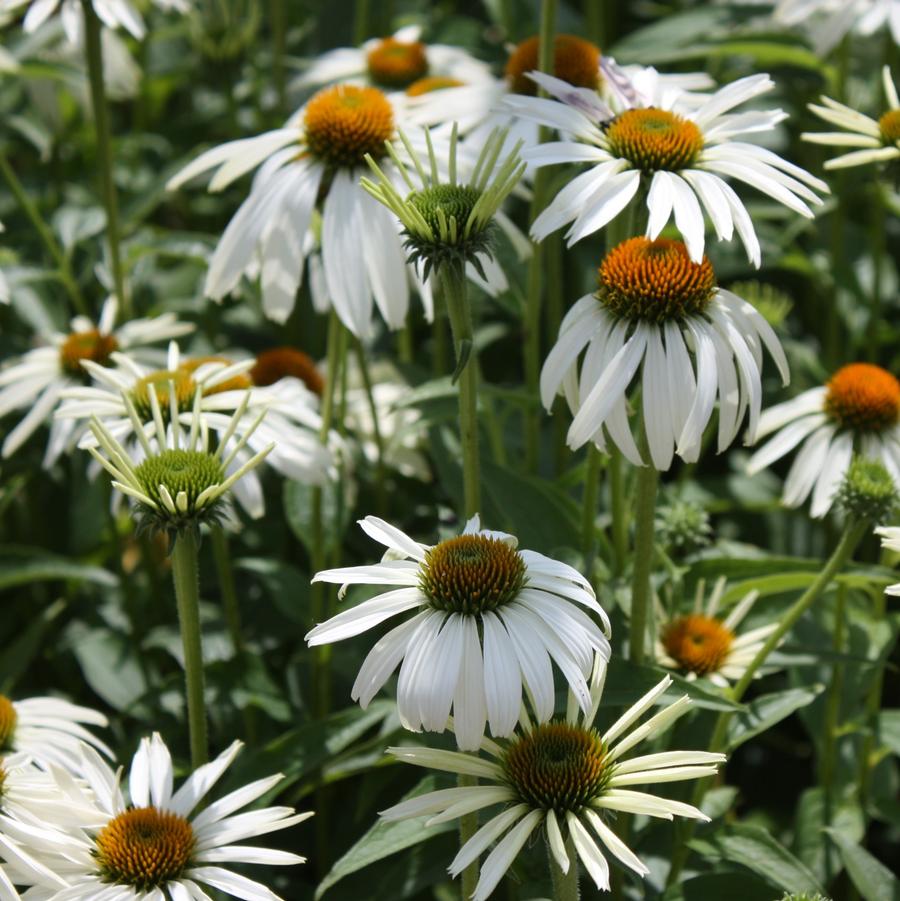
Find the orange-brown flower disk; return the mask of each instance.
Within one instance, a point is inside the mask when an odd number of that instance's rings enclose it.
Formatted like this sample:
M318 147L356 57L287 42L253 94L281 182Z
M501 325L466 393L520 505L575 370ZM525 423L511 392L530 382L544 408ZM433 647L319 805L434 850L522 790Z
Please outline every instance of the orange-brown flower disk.
M704 145L703 134L695 123L670 111L650 107L627 110L615 118L605 132L612 153L616 156L629 160L635 167L647 172L662 170L677 171L690 166L695 162Z
M381 157L385 152L384 143L394 134L394 113L390 102L382 91L375 88L350 85L337 85L318 92L307 104L304 119L306 141L310 151L325 163L335 166L351 167L364 164L365 156Z
M4 695L0 694L0 751L6 750L15 730L17 720L17 714L14 706L11 700Z
M600 63L600 49L592 43L574 35L560 34L554 38L554 76L578 87L597 89L601 84ZM526 73L539 69L539 36L533 36L521 42L510 55L505 70L512 91L518 94L536 95L537 85L528 77Z
M676 618L664 628L662 635L662 643L666 652L679 666L682 670L702 676L719 671L728 655L735 637L733 632L718 619L703 614L696 613Z
M464 82L455 78L447 76L429 76L417 80L408 86L405 92L407 96L414 97L420 96L444 89L463 86Z
M128 809L107 823L96 837L96 859L101 873L113 882L119 882L145 890L150 890L180 877L190 861L196 842L193 828L187 820L177 814L152 807Z
M425 44L418 42L404 42L391 37L382 40L367 53L367 66L369 75L374 82L389 88L404 88L428 74L429 66Z
M82 360L90 360L101 365L107 365L111 354L118 349L118 342L114 336L109 334L102 334L97 328L85 331L71 333L64 341L60 347L60 362L63 369L72 376L83 377L87 374L81 364Z
M211 395L233 390L245 390L251 387L253 383L247 374L241 373L227 380L215 384L205 389L204 395ZM203 364L213 362L222 363L226 365L231 365L233 361L224 356L216 355L210 355L185 359L180 364L179 369L185 373L192 374Z
M151 421L153 417L153 408L151 398L151 391L155 394L163 420L167 422L170 416L171 403L170 394L174 390L175 406L179 412L188 412L192 407L197 386L190 373L183 368L175 370L157 370L137 380L132 391L132 400L138 414L144 422Z
M892 109L881 116L878 122L880 132L885 142L889 144L900 142L900 109Z
M303 382L309 390L321 396L324 389L324 380L312 358L303 352L288 346L282 346L266 350L257 355L256 363L248 373L254 385L262 387L274 384L284 377L294 377Z
M900 382L889 372L878 366L865 363L854 363L841 367L826 384L825 412L842 427L862 431L880 431L895 426L900 420Z
M714 295L716 287L715 275L711 263L705 255L700 263L692 262L683 241L660 238L653 240L643 237L634 237L619 244L608 253L599 269L599 287L597 298L614 316L658 322L703 312Z

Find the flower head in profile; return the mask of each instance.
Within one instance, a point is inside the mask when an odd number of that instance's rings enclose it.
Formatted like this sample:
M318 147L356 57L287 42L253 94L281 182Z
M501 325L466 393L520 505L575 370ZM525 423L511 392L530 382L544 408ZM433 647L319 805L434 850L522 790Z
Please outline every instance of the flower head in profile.
M853 148L848 152L825 162L825 169L832 170L876 163L893 163L900 159L900 101L889 67L885 66L882 71L882 80L888 109L876 120L825 96L821 97L822 105L810 104L809 109L825 121L840 128L841 132L805 133L801 137L808 142L842 148ZM898 19L900 19L900 3L898 3Z
M718 448L722 452L734 439L746 415L751 435L756 431L762 399L761 378L763 346L773 358L785 383L789 376L787 360L775 333L754 306L717 285L712 265L705 256L699 264L692 261L682 241L637 237L625 241L608 252L599 269L599 290L578 300L564 317L557 342L546 359L541 375L541 398L548 411L557 393L563 393L575 417L568 432L568 444L575 449L591 441L604 450L608 437L635 466L644 464L628 423L629 387L640 369L641 413L652 464L659 472L670 468L674 452L689 463L698 460L703 433L712 415L717 394L719 401Z
M115 327L118 303L111 297L105 304L96 323L83 316L73 318L69 333L52 333L39 336L40 345L0 370L0 418L14 410L27 410L17 425L8 432L2 444L2 457L9 457L45 422L51 418L64 390L86 384L91 379L85 363L104 368L113 366L113 353L124 350L138 359L149 362L160 359L162 352L149 350L146 346L187 334L193 330L193 324L180 322L170 312L151 319L139 318ZM43 466L51 466L67 448L73 446L81 432L75 423L53 420Z
M140 526L174 535L186 529L196 530L203 524L218 524L228 517L229 491L243 476L261 463L274 447L274 443L262 449L232 472L232 464L256 431L266 412L264 407L249 428L244 428L234 444L230 443L246 411L250 395L246 393L242 404L233 414L223 437L214 450L209 449L209 433L200 414L201 389L197 388L194 394L192 415L188 427L183 432L177 405L174 377L168 391L170 410L167 423L164 419L156 390L148 393L154 427L152 433L145 428L130 397L124 391L121 396L130 416L133 431L140 453L134 457L97 417L91 419L90 428L100 450L92 446L86 448L113 478L112 485L135 502Z
M470 176L464 181L457 178L457 133L455 125L451 135L447 177L442 179L430 135L425 131L429 158L422 161L403 132L399 135L420 181L417 185L408 169L392 149L387 148L409 190L405 197L395 188L393 182L370 157L369 163L378 180L363 179L361 184L373 197L393 212L402 224L409 263L422 266L423 278L427 280L432 271L438 272L445 265L460 267L471 265L486 282L485 263L493 259L494 217L523 174L524 166L519 159L516 146L504 158L500 158L505 136L502 132L493 133L481 150Z
M258 167L249 195L224 231L210 262L204 291L217 301L234 291L243 276L261 277L264 312L271 318L283 323L293 308L307 258L317 259L312 232L314 216L321 214L320 247L324 295L348 328L358 337L371 334L374 304L392 330L404 326L409 305L410 282L397 220L359 186L367 155L380 161L383 168L394 171L384 146L405 123L403 108L396 98L373 86L340 84L320 90L279 129L250 138L233 141L203 153L167 183L171 191L207 170L216 170L208 187L218 192L246 173ZM422 296L430 316L430 294Z
M385 90L405 90L417 86L424 91L429 84L475 84L492 81L490 66L474 57L461 47L422 42L422 29L418 26L405 26L389 37L369 39L357 48L339 48L322 53L291 85L296 89L336 82L357 81L369 84Z
M823 517L831 507L839 487L849 469L854 451L865 457L880 461L900 486L900 383L894 375L879 366L866 363L851 363L838 370L825 385L807 390L795 398L766 410L760 418L758 437L773 436L750 459L747 470L752 476L800 446L785 481L782 501L788 507L801 506L811 494L811 516Z
M705 583L698 583L693 612L674 616L662 622L656 644L656 659L663 667L680 672L689 680L706 678L722 688L740 679L768 637L777 627L778 623L772 623L738 634L739 627L757 600L759 591L751 591L739 600L725 616L720 615L719 609L726 587L726 580L723 576L717 581L711 594L704 605Z
M444 732L453 708L453 728L459 748L477 750L487 721L494 736L510 735L519 719L524 685L541 723L552 717L555 698L552 662L560 669L584 710L591 708L588 684L595 653L609 659L609 623L589 583L575 569L530 550L518 550L516 538L506 533L482 530L477 516L468 522L463 534L428 547L383 521L370 516L359 522L365 533L389 549L380 563L317 572L313 581L347 584L393 585L398 587L347 610L311 630L305 638L310 645L325 644L358 635L401 613L415 612L381 638L366 657L351 692L364 708L400 664L397 700L401 720L407 729Z
M108 721L100 712L54 697L34 697L15 701L0 693L0 756L23 754L43 768L55 766L76 774L80 772L82 743L86 743L111 758L113 752L86 727L107 727Z
M744 182L805 217L814 217L809 205L821 202L811 187L827 193L828 185L766 148L742 140L745 135L771 130L786 117L781 110L734 113L734 108L775 87L768 75L748 76L718 90L699 105L685 103L682 94L674 93L659 106L647 105L619 69L619 95L622 107L619 111L592 92L536 71L530 77L556 99L510 97L504 102L516 114L564 133L565 139L525 151L522 156L534 166L584 162L592 167L568 183L532 224L532 235L539 240L571 222L566 236L570 245L604 227L626 208L644 184L647 192L647 236L655 240L672 217L686 244L692 261L701 262L705 244L704 210L709 217L719 240L731 240L736 229L753 264L760 266L760 247L748 211L726 179Z
M240 752L243 743L236 741L213 761L193 771L177 791L174 787L173 763L168 749L158 734L143 739L130 767L127 796L120 785L121 777L89 748L84 749L85 784L67 783L68 795L93 812L82 826L32 831L11 822L3 823L14 839L24 841L34 837L34 856L68 885L58 896L71 901L144 901L203 899L211 889L236 898L281 901L268 887L231 869L232 864L292 865L304 862L304 858L291 852L241 844L244 840L293 826L313 815L282 807L242 810L273 788L283 778L281 774L259 779L209 803L206 798ZM41 897L58 897L49 892Z
M866 37L885 27L889 29L894 43L900 43L900 0L777 0L773 16L776 22L786 25L797 25L808 31L816 52L821 55L830 52L850 31Z
M592 679L591 704L587 713L570 704L568 717L535 724L525 721L510 739L483 742L484 754L471 754L415 747L388 749L398 760L435 770L479 777L478 786L443 789L409 799L381 813L389 820L428 816L427 824L446 822L466 813L503 805L466 843L448 868L455 877L493 844L480 869L480 877L472 898L476 901L487 899L536 830L543 836L556 863L565 873L580 861L599 890L610 891L609 867L604 850L642 877L650 870L608 825L609 813L632 813L672 820L675 815L707 821L705 815L691 805L634 790L633 786L693 779L711 775L725 759L724 755L698 751L672 751L627 758L628 752L642 741L659 736L686 711L690 700L685 696L636 725L672 684L667 676L602 733L594 726L606 667L600 662ZM578 860L570 860L566 839L571 839Z

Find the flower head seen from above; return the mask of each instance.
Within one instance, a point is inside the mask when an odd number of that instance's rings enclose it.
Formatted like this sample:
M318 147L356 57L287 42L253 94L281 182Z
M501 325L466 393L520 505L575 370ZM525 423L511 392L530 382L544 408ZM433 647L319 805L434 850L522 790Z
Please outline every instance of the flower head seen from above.
M783 25L798 25L808 30L817 54L826 55L847 35L852 31L862 36L870 36L885 26L889 29L894 43L900 43L900 0L776 0L774 19Z
M159 901L163 898L202 900L210 888L236 898L281 901L268 887L228 868L232 864L294 865L305 859L291 852L239 844L246 839L291 827L313 814L296 814L291 807L274 807L238 812L273 788L283 778L281 774L257 780L203 806L205 798L240 753L242 743L237 741L210 763L198 768L175 790L172 758L159 734L143 739L131 764L126 798L118 775L90 749L84 749L85 787L72 782L69 792L95 811L92 824L43 833L35 857L69 885L58 897L73 901ZM13 824L5 824L16 840L27 840L29 833L20 834ZM50 892L40 897L57 897Z
M421 30L418 26L406 26L387 38L373 38L357 48L339 48L326 52L313 62L306 71L292 83L295 88L338 82L358 80L386 90L405 90L417 84L424 85L427 79L452 81L458 83L482 83L492 80L489 66L475 58L461 47L423 42Z
M234 468L242 467L253 454L274 445L266 464L288 478L320 485L334 474L334 453L340 450L336 434L329 437L328 446L323 446L318 436L321 424L317 397L294 372L279 370L273 357L237 361L218 356L195 358L183 356L176 342L170 343L165 369L153 369L142 366L125 354L112 354L113 368L85 364L95 384L66 390L56 418L78 420L96 417L119 442L132 447L136 438L131 408L151 439L157 434L154 399L163 425L166 429L174 415L185 429L190 429L195 415L200 417L202 431L215 432L230 457L237 441L245 436L247 443L232 460ZM250 516L258 519L265 511L262 488L257 474L250 470L234 487L235 497ZM79 444L84 448L97 445L95 437L88 431ZM238 410L243 410L243 419L235 430L231 421ZM260 410L267 411L264 420L257 420ZM253 372L266 384L256 384ZM138 444L131 449L139 454Z
M894 375L881 367L866 363L851 363L838 370L825 385L807 390L795 398L766 410L761 416L758 437L776 434L749 459L748 471L751 475L763 469L801 445L785 480L782 502L789 507L799 507L812 494L811 515L818 518L825 515L831 507L839 487L850 466L854 450L864 456L881 462L900 486L900 383Z
M877 121L826 96L821 97L822 105L809 104L809 109L830 124L835 125L844 130L839 132L805 133L801 137L808 142L843 148L854 148L848 152L825 162L825 169L831 170L875 163L892 163L900 159L900 101L889 67L885 66L882 71L882 81L888 108ZM898 17L900 17L900 3L898 3Z
M267 411L263 408L251 426L244 429L235 443L229 444L246 411L251 394L245 392L244 401L232 416L223 438L214 451L209 450L209 432L200 413L201 389L197 388L194 395L194 404L187 434L183 433L177 406L174 379L167 394L172 408L166 424L163 420L157 392L148 392L155 428L151 434L144 426L130 397L123 392L122 399L130 415L134 436L139 446L140 456L135 460L104 424L94 416L90 423L91 431L104 456L93 446L86 448L113 478L113 486L135 502L139 526L174 534L188 529L197 530L201 524L218 524L228 517L229 489L271 453L274 443L265 447L227 475L238 455L255 432Z
M672 683L667 676L602 733L594 727L606 666L600 661L592 680L590 709L584 714L571 704L566 719L533 724L525 721L512 738L496 742L486 741L483 747L488 756L414 747L388 749L400 761L436 770L479 777L480 785L434 791L409 799L381 813L387 821L427 816L429 825L455 819L463 813L504 805L504 809L487 821L462 847L448 869L455 877L493 844L481 867L479 881L472 898L476 901L487 899L535 831L540 830L556 863L565 873L580 861L599 891L610 891L609 866L602 848L642 877L650 871L606 823L608 812L641 814L670 820L677 815L706 821L704 814L690 805L634 790L632 786L694 779L714 774L724 755L698 751L670 751L626 759L626 754L643 740L660 735L687 710L690 701L685 695L636 726ZM566 835L574 846L577 861L568 857Z
M112 758L112 751L85 726L107 727L107 718L99 712L55 697L36 697L15 701L4 695L0 695L0 756L20 753L26 755L42 767L56 766L76 774L80 773L81 747L84 742Z
M629 205L643 183L647 188L647 237L656 238L673 216L694 262L702 261L705 242L704 210L709 217L719 240L731 240L736 229L751 261L758 267L762 256L750 215L725 178L744 182L803 216L814 217L809 205L822 202L810 188L828 192L827 185L768 149L742 140L744 135L771 130L786 117L780 110L736 113L731 110L771 89L775 83L766 75L749 76L719 89L699 105L685 103L678 93L672 94L669 107L645 106L623 72L618 69L619 99L630 106L617 111L597 95L536 71L530 77L556 99L510 96L504 103L518 115L561 131L567 138L524 151L523 157L534 166L586 162L592 167L568 183L532 224L532 234L538 241L570 222L566 236L570 245L606 226Z
M90 376L84 364L91 363L104 368L113 365L113 352L124 351L148 361L160 355L161 351L150 351L144 347L193 332L193 324L179 322L171 312L152 318L135 319L116 328L117 304L111 297L104 305L97 324L82 315L73 319L68 333L41 335L42 345L26 352L19 360L0 370L0 417L18 409L28 409L19 423L7 433L2 446L2 457L10 457L52 415L64 390L88 383ZM51 466L77 439L78 431L74 422L53 421L43 466Z
M604 450L608 436L634 465L644 465L628 422L628 390L642 363L642 418L653 466L660 471L668 470L675 452L688 463L698 460L703 434L719 395L718 451L723 451L734 439L747 414L750 434L755 433L761 405L762 349L768 349L785 384L789 377L787 360L775 333L753 306L718 285L709 259L694 263L682 241L636 237L625 241L608 252L599 269L599 291L576 302L563 319L558 339L544 363L540 381L542 402L549 412L557 393L563 393L574 415L567 441L573 449L591 441ZM578 360L584 350L585 354L579 371Z
M342 84L320 90L279 129L219 146L200 155L167 184L170 191L209 169L216 169L209 186L211 191L219 191L245 173L259 167L249 194L223 234L212 257L205 284L205 294L219 301L236 289L243 275L261 276L264 311L268 317L283 323L293 308L305 261L314 248L309 239L315 213L321 212L321 262L325 296L351 332L360 337L371 335L373 303L392 330L404 326L409 304L409 277L397 220L358 185L368 155L382 162L382 168L393 169L392 161L386 158L385 142L393 139L404 122L403 106L376 87Z
M463 534L431 546L418 543L390 524L371 516L359 522L365 533L389 548L381 563L318 572L313 581L401 586L347 610L311 630L305 638L311 646L342 640L362 633L399 614L416 611L377 642L365 659L352 690L352 697L365 708L402 661L397 691L398 710L404 726L412 730L445 731L453 707L453 728L459 748L478 749L487 719L493 736L511 735L520 715L523 684L542 723L552 717L555 696L552 662L560 669L585 711L591 706L587 682L596 652L609 659L609 623L588 582L573 568L532 551L517 549L517 539L505 533L481 530L478 516L469 521Z
M416 184L407 168L392 149L388 149L410 192L403 198L385 172L370 157L370 165L378 180L362 179L362 187L400 219L410 264L421 265L423 278L427 280L433 269L436 273L445 265L461 267L471 265L483 280L488 281L484 265L493 259L494 217L523 174L524 165L518 158L518 146L504 157L500 157L505 137L502 132L495 132L483 146L469 178L464 182L457 178L457 134L455 126L451 136L447 179L441 178L431 139L427 132L428 161L421 160L403 132L399 135L411 159L420 183Z
M717 581L705 606L703 600L705 585L702 580L697 587L694 608L691 613L675 616L662 623L656 645L656 659L662 666L680 672L689 680L705 677L720 687L727 687L729 683L739 680L768 637L777 627L777 622L756 628L739 635L738 628L755 603L759 595L758 590L749 592L735 604L725 617L719 616L719 607L726 589L726 580L723 576Z

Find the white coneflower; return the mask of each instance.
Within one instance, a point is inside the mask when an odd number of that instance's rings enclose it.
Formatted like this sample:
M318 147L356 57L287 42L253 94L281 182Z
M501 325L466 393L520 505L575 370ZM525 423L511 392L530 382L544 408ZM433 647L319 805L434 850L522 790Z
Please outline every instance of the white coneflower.
M900 382L890 373L880 367L866 363L853 363L840 368L825 385L808 390L793 399L766 410L760 418L757 438L778 432L753 455L748 464L748 473L755 474L802 444L785 480L782 502L789 507L799 507L812 494L811 516L823 517L831 507L838 488L849 469L854 451L881 462L900 487Z
M0 15L16 13L27 6L23 26L26 32L33 32L52 17L58 15L61 21L68 40L72 43L79 43L83 27L83 13L81 0L0 0ZM141 39L145 36L146 30L142 17L131 0L93 0L94 11L102 24L111 29L123 28L135 38ZM189 12L189 0L150 0L153 4L166 11Z
M325 52L315 59L302 75L291 83L294 88L323 85L332 82L359 81L390 90L402 90L423 82L483 83L491 80L490 67L462 48L450 45L425 43L421 41L422 28L414 25L401 28L390 37L370 39L357 48L339 48Z
M165 422L157 392L148 392L154 428L145 428L131 398L124 391L120 398L129 411L136 451L133 455L96 416L91 419L90 428L97 445L86 448L112 477L112 486L134 501L140 525L175 534L186 529L196 529L202 524L220 524L229 517L229 490L263 460L274 448L274 441L235 468L237 457L252 438L267 412L264 407L250 426L241 425L249 402L249 392L245 392L244 401L231 417L220 442L214 451L209 450L209 430L200 412L201 388L195 389L193 411L183 430L173 386L169 390L170 413Z
M881 547L896 553L900 553L900 527L879 527L874 530L881 538ZM900 583L890 586L884 590L886 593L894 596L900 596Z
M558 338L541 372L541 398L549 411L558 392L563 392L575 417L567 435L570 447L577 448L591 440L603 450L608 437L635 466L643 463L628 422L628 391L640 367L641 416L653 466L660 471L670 468L674 452L689 463L698 460L703 434L719 396L718 451L724 450L733 441L747 413L750 435L755 433L762 403L761 376L763 346L771 354L785 383L789 377L787 359L773 330L752 305L719 286L708 258L693 263L682 241L638 237L624 241L609 251L599 270L599 291L576 302L563 319ZM580 369L577 360L586 349Z
M532 224L532 234L539 240L571 222L566 236L570 245L604 227L628 206L643 182L647 186L648 236L655 239L673 216L695 263L702 259L705 242L704 209L709 216L719 240L731 240L736 229L754 266L760 266L760 247L748 211L725 178L746 183L806 218L814 215L808 204L821 203L811 187L827 193L828 185L766 148L736 138L772 129L787 116L780 110L733 113L735 107L775 87L768 74L748 76L718 90L698 106L681 102L679 94L672 94L670 107L642 105L635 89L623 77L619 97L631 106L618 113L599 97L550 76L535 72L530 77L556 99L509 97L504 103L518 115L556 129L569 137L524 152L525 159L535 166L569 163L590 164L591 168L570 181Z
M845 131L822 133L804 133L801 138L809 142L843 148L858 148L825 162L825 169L836 169L881 162L889 163L900 158L900 100L889 67L885 66L882 71L882 79L888 109L876 120L825 96L821 97L822 105L809 104L809 109L830 124L836 125ZM900 2L896 5L900 12Z
M130 767L127 797L120 786L120 775L89 749L84 750L85 787L80 789L81 803L93 809L93 820L80 828L44 829L10 821L4 824L15 840L34 845L33 856L68 885L57 893L42 890L41 898L59 901L122 901L203 901L213 889L237 898L259 901L281 901L268 887L231 869L232 864L291 865L305 862L305 858L291 852L239 844L245 840L296 825L313 814L295 812L291 807L270 807L239 812L275 786L283 778L280 774L254 781L204 805L206 797L238 755L243 743L236 741L215 760L194 770L179 789L175 790L171 755L158 733L143 739ZM68 792L75 794L80 786L72 782Z
M85 363L96 384L65 391L57 417L64 420L97 417L119 442L134 444L132 407L151 439L157 431L152 405L155 397L164 426L169 423L173 408L181 424L188 429L196 412L204 429L213 432L228 445L228 454L263 408L268 414L247 437L246 449L242 447L233 461L236 467L242 466L253 452L275 445L266 462L286 477L320 485L334 473L332 451L319 442L318 433L321 422L317 409L317 397L294 377L256 386L251 375L257 364L252 358L234 363L223 357L185 358L175 342L170 345L165 369L152 369L141 365L127 355L112 354L113 369ZM235 486L235 496L250 516L257 518L264 513L262 487L256 473L251 472ZM231 425L232 415L242 407L243 419L236 430ZM79 442L82 447L97 446L90 432Z
M179 322L173 314L164 314L154 318L135 319L116 328L117 304L112 297L104 305L97 323L81 315L72 320L69 333L52 333L39 336L42 344L0 370L0 418L14 410L28 409L22 419L7 435L2 446L2 457L9 457L52 415L64 390L84 384L90 379L84 362L94 362L98 367L110 367L113 352L126 351L137 359L149 361L159 358L160 352L147 350L144 346L187 334L193 330L193 324ZM75 422L53 421L43 466L51 466L65 449L73 445L78 435Z
M406 729L444 731L453 707L453 727L459 747L471 750L480 746L486 719L494 736L511 734L519 718L524 683L541 723L552 717L555 699L552 660L559 667L585 711L591 706L587 682L596 652L609 659L609 622L587 580L571 567L533 551L517 549L517 539L505 533L482 530L477 516L468 522L463 534L431 546L421 544L382 520L369 516L359 522L365 533L389 549L381 563L318 572L312 580L342 584L394 585L399 587L345 611L311 630L305 638L311 646L338 641L366 632L395 615L416 611L376 643L361 666L351 696L365 707L401 663L397 694L399 715ZM587 613L600 618L602 629Z
M690 701L685 695L635 728L639 719L651 708L672 683L667 676L602 733L593 727L602 691L602 676L593 679L590 708L581 716L573 704L565 720L524 725L512 739L482 744L488 756L414 747L388 749L400 761L445 772L478 776L478 786L444 789L415 797L381 813L389 821L429 815L428 824L453 820L464 814L502 805L503 809L486 822L462 847L448 869L454 877L493 845L482 865L473 901L486 900L536 830L543 834L556 865L565 873L580 861L598 889L610 891L609 868L604 849L642 877L650 870L613 831L606 819L608 812L641 814L671 820L675 815L708 821L702 812L688 804L633 790L633 786L687 780L713 775L725 756L704 751L670 751L626 759L627 753L643 740L658 736L686 711ZM573 845L578 859L569 859L566 837Z
M210 169L216 169L208 188L216 192L251 170L259 167L249 195L226 228L211 259L204 290L207 295L219 301L238 287L242 275L261 276L264 312L280 323L292 312L305 261L312 249L307 239L316 209L322 212L320 241L325 294L346 326L358 337L371 334L374 303L391 329L404 326L409 304L409 276L397 220L358 185L360 175L366 174L365 156L369 155L391 168L384 146L404 123L403 110L395 98L373 87L343 84L321 90L288 120L283 128L219 146L200 155L167 184L170 191Z
M680 672L689 680L705 677L722 688L740 679L770 634L778 628L777 622L756 628L739 635L736 631L759 597L759 591L748 592L724 617L719 615L719 606L726 588L726 580L723 576L717 582L705 605L703 598L705 586L702 580L698 583L693 612L662 621L656 644L656 659L663 666Z
M0 756L18 752L27 755L42 766L55 765L77 774L80 763L80 749L83 742L97 748L109 757L113 756L111 750L85 726L106 727L109 721L100 712L53 697L34 697L15 701L0 693Z
M816 51L820 54L826 54L835 47L843 37L852 31L867 37L885 26L890 30L894 43L900 43L900 0L777 0L774 15L775 20L785 25L799 25L809 30Z

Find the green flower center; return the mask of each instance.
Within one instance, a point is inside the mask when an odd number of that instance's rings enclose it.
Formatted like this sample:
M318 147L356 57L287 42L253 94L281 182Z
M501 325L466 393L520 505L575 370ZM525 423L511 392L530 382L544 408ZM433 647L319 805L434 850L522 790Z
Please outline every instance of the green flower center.
M605 792L614 768L607 762L607 752L597 732L562 722L552 722L537 726L529 734L516 737L506 750L501 764L508 782L522 802L534 809L553 810L558 813L575 812Z
M225 479L225 474L219 459L208 453L192 450L175 449L163 451L160 455L147 458L135 470L135 474L145 494L158 505L166 509L159 486L164 486L173 500L177 503L179 494L184 493L187 505L183 512L187 515L193 514L198 496L208 488L221 484Z
M464 229L469 217L482 195L476 188L466 185L439 184L411 193L407 201L419 212L428 224L436 239L442 237L448 230L452 229L451 222L456 221L455 232L457 241L462 242ZM441 217L446 225L441 227ZM447 236L452 240L452 233Z
M180 878L189 863L196 844L196 838L190 822L177 814L151 807L129 809L114 818L96 835L94 855L104 881L134 887L145 892L163 886L168 882Z
M669 239L650 239L636 236L623 242L609 252L600 266L597 299L616 317L657 322L700 314L706 309L715 294L716 284L714 271L707 257L699 263L692 262L683 242Z
M653 172L658 170L677 171L688 167L694 163L705 145L703 135L695 123L669 111L652 108L627 110L615 118L607 127L606 136L611 151L615 156L628 160L636 168L646 172Z
M0 751L11 749L11 743L17 721L17 714L14 705L10 699L4 695L0 695Z
M440 543L428 551L421 569L419 586L434 608L449 612L473 615L494 610L513 600L526 583L526 565L520 554L504 541L482 535L463 535Z
M888 144L894 144L900 142L900 109L896 109L886 112L879 120L879 128L884 141Z

